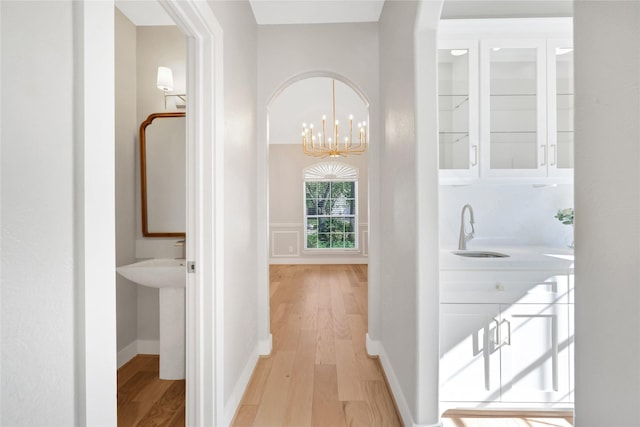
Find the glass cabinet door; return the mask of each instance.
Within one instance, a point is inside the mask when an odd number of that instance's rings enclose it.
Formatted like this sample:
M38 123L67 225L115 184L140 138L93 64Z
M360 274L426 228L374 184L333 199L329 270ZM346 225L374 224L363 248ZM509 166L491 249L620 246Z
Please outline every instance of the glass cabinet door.
M483 159L487 176L540 176L546 174L547 153L545 124L546 120L545 60L543 43L534 41L520 43L491 41L484 43L482 53L482 70L483 108L481 109L484 141L488 141L488 151Z
M574 105L573 50L570 42L556 41L549 41L547 53L549 73L548 77L550 113L549 120L549 174L555 176L571 175L574 167Z
M439 118L439 166L441 177L477 177L478 164L477 123L478 112L477 95L477 63L477 50L474 46L464 43L452 44L450 48L442 48L438 50L438 96Z

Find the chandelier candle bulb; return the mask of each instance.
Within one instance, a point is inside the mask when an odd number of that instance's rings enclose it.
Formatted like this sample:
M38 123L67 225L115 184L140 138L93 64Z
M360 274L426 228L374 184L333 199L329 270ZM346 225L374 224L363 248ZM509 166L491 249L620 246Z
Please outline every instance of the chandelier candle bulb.
M349 147L351 147L352 143L353 117L353 115L349 115Z
M323 115L322 118L322 132L323 138L321 142L321 143L323 147L326 146L326 137L323 135L326 135L325 125L326 119L326 115Z
M310 134L312 149L315 145L315 138L313 134L313 124L310 124Z

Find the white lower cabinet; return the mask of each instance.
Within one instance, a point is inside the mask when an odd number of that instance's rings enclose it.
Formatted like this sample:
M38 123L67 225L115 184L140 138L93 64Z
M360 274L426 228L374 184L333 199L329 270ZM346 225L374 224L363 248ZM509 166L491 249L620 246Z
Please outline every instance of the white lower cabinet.
M501 340L500 348L501 360L501 399L506 402L545 402L549 403L568 402L570 393L569 384L570 375L569 368L569 312L567 304L539 305L516 304L502 311L500 332Z
M441 402L455 402L461 404L475 402L487 406L551 407L570 406L572 366L570 355L573 334L570 319L572 305L567 303L567 288L550 281L530 285L530 291L509 303L510 288L508 283L494 283L490 285L496 292L496 303L488 302L492 299L486 292L480 303L470 302L459 303L451 301L441 304L441 323L440 398ZM551 291L543 293L535 292L545 285ZM468 284L474 288L481 285ZM516 286L522 288L524 284L520 283Z
M500 400L500 365L499 354L493 341L496 333L496 324L499 320L499 305L485 304L442 304L440 318L441 329L440 392L440 399L444 401L472 401L476 402Z

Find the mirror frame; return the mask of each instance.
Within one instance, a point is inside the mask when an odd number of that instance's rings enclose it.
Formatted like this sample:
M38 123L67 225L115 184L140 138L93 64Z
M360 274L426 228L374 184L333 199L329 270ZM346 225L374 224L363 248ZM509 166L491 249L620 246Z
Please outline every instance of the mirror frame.
M146 129L156 118L163 118L186 117L185 112L168 112L166 113L154 113L149 115L146 120L141 123L139 131L140 164L141 192L141 205L142 227L142 233L144 237L186 237L186 232L149 232L148 227L147 182L146 172L147 170L146 163Z

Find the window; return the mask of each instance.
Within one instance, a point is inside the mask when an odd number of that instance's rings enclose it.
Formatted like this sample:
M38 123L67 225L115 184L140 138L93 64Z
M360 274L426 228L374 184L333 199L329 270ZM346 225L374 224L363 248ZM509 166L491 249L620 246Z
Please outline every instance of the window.
M335 162L325 162L313 166L305 170L304 177L305 211L305 249L357 249L358 236L357 209L357 169L350 166Z

